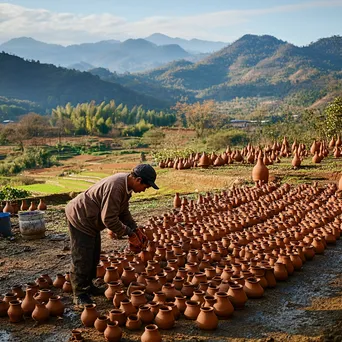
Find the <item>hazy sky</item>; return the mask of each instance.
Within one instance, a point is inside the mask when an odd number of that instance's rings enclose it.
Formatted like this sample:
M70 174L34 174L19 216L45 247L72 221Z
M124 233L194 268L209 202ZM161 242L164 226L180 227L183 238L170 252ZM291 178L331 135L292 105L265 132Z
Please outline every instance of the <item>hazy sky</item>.
M307 0L14 0L0 1L0 43L13 38L24 36L51 43L57 43L65 45L76 43L91 42L110 39L124 40L128 38L142 38L157 32L163 33L172 37L195 38L228 42L232 42L245 34L268 34L299 46L306 45L320 38L335 35L342 35L342 0L323 0L319 1Z

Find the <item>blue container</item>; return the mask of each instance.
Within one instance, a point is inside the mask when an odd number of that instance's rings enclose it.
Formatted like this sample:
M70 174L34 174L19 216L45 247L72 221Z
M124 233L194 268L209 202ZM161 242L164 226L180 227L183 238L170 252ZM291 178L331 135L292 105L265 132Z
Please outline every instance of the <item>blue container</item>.
M0 216L0 235L4 236L5 237L12 236L11 226L10 217L10 213L2 213L1 211Z

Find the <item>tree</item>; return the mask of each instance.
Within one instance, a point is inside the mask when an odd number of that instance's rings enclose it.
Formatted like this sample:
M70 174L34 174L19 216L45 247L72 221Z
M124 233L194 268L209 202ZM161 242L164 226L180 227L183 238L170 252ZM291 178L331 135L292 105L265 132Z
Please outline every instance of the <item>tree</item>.
M325 122L326 128L326 132L328 137L331 137L336 135L340 135L342 131L342 97L336 97L333 102L328 105L325 110L326 118Z
M178 102L174 108L177 112L178 120L183 120L184 116L188 126L193 128L196 132L197 137L202 137L206 128L213 127L218 124L218 117L216 107L216 103L212 100L207 100L202 103L198 102L192 104L182 103Z

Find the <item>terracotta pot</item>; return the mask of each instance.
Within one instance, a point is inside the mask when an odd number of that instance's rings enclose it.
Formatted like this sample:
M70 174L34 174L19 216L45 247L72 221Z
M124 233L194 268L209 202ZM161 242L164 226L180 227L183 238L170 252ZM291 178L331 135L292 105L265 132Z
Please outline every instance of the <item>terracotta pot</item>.
M205 300L204 301L205 292L200 290L194 290L193 295L190 300L192 301L196 301L200 303L201 306L203 304Z
M32 313L32 318L36 321L40 323L47 321L50 315L50 313L48 309L46 307L45 303L37 303L35 308L33 312Z
M245 284L243 288L248 298L260 298L262 297L264 293L264 289L263 288L260 284L260 282L257 278L251 277L250 277L246 279Z
M94 326L96 330L102 333L106 330L108 321L108 317L106 316L99 316L95 321Z
M142 323L140 319L139 319L137 315L133 314L127 317L126 326L126 328L132 331L139 330L141 327Z
M275 279L273 268L270 266L265 266L265 277L267 281L267 283L269 288L274 288L276 285L276 277Z
M106 272L104 276L104 282L107 283L114 281L118 281L120 278L119 274L116 267L107 267L106 270ZM135 274L134 277L135 279ZM127 284L126 286L128 286Z
M63 288L63 287L65 280L65 276L61 274L57 274L55 279L53 283L53 286L56 288Z
M168 283L166 283L166 284L162 286L162 291L165 295L166 296L166 300L171 300L173 301L177 295L181 295L181 292L175 289L175 288L174 284Z
M63 288L62 288L65 293L72 293L72 286L70 281L65 281L63 285Z
M121 301L120 309L125 313L126 317L127 317L132 314L136 314L137 313L137 309L135 308L130 300L126 298Z
M30 208L29 206L28 210L31 211L37 210L37 206L35 202L36 201L31 201Z
M162 287L160 283L159 282L156 277L152 276L150 277L146 277L146 288L145 292L148 294L152 295L155 291L156 292L160 291Z
M128 287L130 283L136 281L135 271L134 268L130 267L125 267L121 277L121 280L126 287Z
M174 315L175 320L178 320L180 317L180 312L178 308L175 303L170 301L171 302L166 302L165 305L171 307L173 315Z
M5 302L7 301L1 300L0 301L0 317L5 317L7 316L7 312L9 308L9 303Z
M150 301L148 304L151 310L151 311L154 315L155 316L157 315L159 311L159 307L162 305L153 301Z
M6 293L3 300L7 302L8 304L12 301L16 301L17 299L16 295L14 293L10 292L11 293Z
M117 281L112 281L106 284L109 285L104 293L105 297L109 300L113 300L115 295L118 291L121 291L122 287L121 282Z
M126 316L123 310L119 309L114 309L109 312L109 318L111 322L117 321L120 326L124 326L126 322Z
M116 291L113 299L113 304L115 308L120 308L121 304L121 302L125 299L127 299L127 297L125 293L125 291L121 290L120 291Z
M176 296L175 299L175 303L177 306L180 312L183 313L185 311L186 307L186 296L180 295L181 296Z
M41 198L37 207L37 209L43 211L47 210L47 206L43 199Z
M39 287L39 289L48 289L50 286L47 279L43 277L38 277L36 280L36 282Z
M33 295L39 291L39 285L35 283L37 282L31 282L26 284L25 283L26 289L26 291L29 287L32 291L32 293Z
M214 311L214 307L200 307L200 312L196 320L197 326L202 330L214 330L217 328L218 324L218 319Z
M314 238L312 243L312 247L313 246L315 250L315 254L324 254L325 247L323 243L321 238Z
M49 311L51 316L59 317L63 315L65 307L61 300L61 297L57 295L54 295L50 297L49 301L46 306L46 307Z
M24 199L23 198L20 208L21 211L25 211L28 210L29 206L27 203L28 202Z
M314 246L304 246L303 248L303 252L306 260L311 260L313 259L315 255L315 251Z
M196 320L200 312L200 303L196 301L188 300L190 301L186 301L186 308L184 312L184 315L187 319Z
M144 291L138 290L137 291L133 291L131 294L131 301L134 307L138 308L141 305L143 305L147 303L147 299L146 299Z
M258 182L267 183L268 181L269 175L269 171L267 167L265 165L261 156L262 155L260 155L255 166L254 167L252 171L252 178L254 182Z
M141 305L139 308L137 316L141 321L144 324L149 324L153 322L154 318L154 314L153 314L149 305Z
M150 324L145 327L145 330L141 337L141 342L161 342L162 340L162 338L157 325L153 324Z
M244 308L245 304L246 303L248 299L246 294L243 289L243 286L240 284L232 284L230 286L227 294L230 301L234 307L235 310L239 310Z
M194 285L188 282L185 282L183 285L181 292L184 296L189 297L191 297L193 295L194 289Z
M16 285L12 287L12 291L16 296L17 298L21 299L25 297L25 292L23 290L21 285Z
M95 320L98 318L98 313L96 308L96 304L86 304L84 307L84 309L81 315L81 320L84 326L89 327L93 327L94 325Z
M12 300L14 301L10 301L9 306L7 313L9 317L9 321L12 323L17 323L23 320L24 319L23 316L24 313L21 307L21 301L17 300Z
M96 277L99 278L104 278L104 277L106 273L106 269L102 264L98 264L97 266L96 273Z
M107 327L104 332L104 336L107 342L119 342L121 339L122 335L122 331L118 324L119 323L115 321L113 322L109 322L107 323Z
M288 279L288 273L285 264L284 264L280 262L276 262L274 265L274 276L277 281L284 281Z
M216 296L217 303L214 304L214 310L216 315L221 318L226 318L230 317L233 313L234 312L234 308L232 304L229 299L228 294L224 292L218 292L217 291Z
M24 313L24 315L31 315L34 310L37 303L38 302L34 299L33 292L34 292L31 288L27 288L26 293L25 299L22 302L21 306Z
M181 207L181 198L179 197L179 193L176 193L174 197L173 204L174 208L178 208Z
M172 328L173 327L175 323L175 319L172 310L172 308L168 306L160 306L159 309L159 311L155 318L155 322L157 326L161 329L167 330Z

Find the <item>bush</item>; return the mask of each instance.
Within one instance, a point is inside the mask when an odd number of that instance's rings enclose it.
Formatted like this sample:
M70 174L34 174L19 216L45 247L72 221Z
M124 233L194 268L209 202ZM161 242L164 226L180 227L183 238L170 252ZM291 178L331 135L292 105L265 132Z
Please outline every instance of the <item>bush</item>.
M221 149L226 148L227 145L233 146L246 145L249 141L247 134L247 133L241 130L235 129L231 129L229 130L221 130L214 134L207 137L206 141L207 143L207 148L210 150L217 150Z
M23 198L25 198L31 195L31 194L29 191L21 189L17 189L17 188L7 185L5 186L0 187L0 201L7 200L13 200Z

